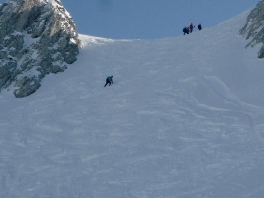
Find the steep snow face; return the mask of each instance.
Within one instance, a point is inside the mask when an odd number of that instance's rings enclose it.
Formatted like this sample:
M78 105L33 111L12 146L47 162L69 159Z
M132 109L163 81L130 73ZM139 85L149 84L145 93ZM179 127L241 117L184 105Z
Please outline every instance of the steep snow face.
M245 24L249 11L220 25L184 36L154 40L116 40L92 37L81 35L82 47L77 61L62 74L48 75L42 80L42 87L33 94L23 99L15 98L5 89L0 95L0 198L7 198L223 198L263 198L264 190L264 60L256 57L259 47L244 49L247 41L236 32ZM114 75L114 85L104 87L105 80L108 75Z
M21 0L10 0L0 6L0 38L2 42L0 44L0 89L7 88L13 90L16 97L24 97L29 95L36 91L40 86L41 81L46 74L61 72L65 70L68 64L72 64L77 58L79 51L79 44L78 35L76 31L76 27L70 15L63 6L60 0L29 0L25 1Z
M250 46L253 47L261 42L263 45L264 41L264 0L261 0L250 13L247 18L247 21L243 28L239 31L241 35L243 35L248 40L250 40L246 47ZM262 47L258 53L258 57L260 58L264 58L264 46L262 46Z

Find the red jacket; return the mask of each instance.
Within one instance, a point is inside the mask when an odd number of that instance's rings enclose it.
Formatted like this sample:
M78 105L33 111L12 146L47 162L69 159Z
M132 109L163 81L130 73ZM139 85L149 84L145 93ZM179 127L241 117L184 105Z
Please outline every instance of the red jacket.
M191 23L190 25L190 29L193 29L193 24Z

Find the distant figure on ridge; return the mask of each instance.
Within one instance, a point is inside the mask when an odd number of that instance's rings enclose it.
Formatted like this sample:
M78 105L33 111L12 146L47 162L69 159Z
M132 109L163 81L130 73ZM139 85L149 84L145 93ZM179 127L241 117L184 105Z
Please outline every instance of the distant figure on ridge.
M188 35L190 32L190 28L188 27L185 29L188 31L186 31Z
M202 27L200 23L198 26L199 31L202 30Z
M103 86L106 87L108 83L110 87L111 84L113 84L113 76L109 76L110 77L107 77L106 82L107 83Z
M189 30L190 32L189 27L184 27L183 29L184 35L187 34L189 34Z
M189 27L190 29L190 33L192 33L193 29L195 26L193 26L192 22Z

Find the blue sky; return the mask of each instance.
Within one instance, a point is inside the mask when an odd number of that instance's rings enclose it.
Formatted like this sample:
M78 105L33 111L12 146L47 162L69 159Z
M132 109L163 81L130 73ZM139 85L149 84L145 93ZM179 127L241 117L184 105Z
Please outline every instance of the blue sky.
M148 39L168 37L178 36L182 34L182 30L183 26L188 25L192 22L196 27L198 23L201 23L203 27L210 27L229 19L255 6L259 0L62 0L62 2L66 8L72 15L78 27L78 31L83 34L111 38L130 38L134 39L137 38Z
M197 27L198 22L202 24L203 28L210 27L229 19L255 6L259 0L61 0L67 10L69 11L77 25L79 33L95 36L118 39L150 39L168 37L172 37L182 35L182 28L192 23ZM4 0L0 0L0 2L5 2ZM194 31L198 31L196 27Z

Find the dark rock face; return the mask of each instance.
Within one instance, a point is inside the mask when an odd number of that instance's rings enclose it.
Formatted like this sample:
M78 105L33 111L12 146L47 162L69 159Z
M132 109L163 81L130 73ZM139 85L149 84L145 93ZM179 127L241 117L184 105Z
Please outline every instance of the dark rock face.
M17 97L25 97L35 92L40 86L41 81L46 74L53 73L62 72L67 68L67 64L71 64L76 61L79 53L79 47L80 43L74 22L70 15L65 9L59 0L9 0L8 2L1 5L0 10L0 90L11 86L15 87L14 95Z
M248 17L247 16L247 21L243 28L238 32L245 37L250 42L245 46L247 47L251 46L252 47L260 43L264 43L264 0L261 0L250 13ZM260 58L264 58L264 44L258 54L259 59Z

